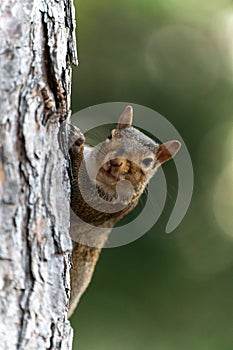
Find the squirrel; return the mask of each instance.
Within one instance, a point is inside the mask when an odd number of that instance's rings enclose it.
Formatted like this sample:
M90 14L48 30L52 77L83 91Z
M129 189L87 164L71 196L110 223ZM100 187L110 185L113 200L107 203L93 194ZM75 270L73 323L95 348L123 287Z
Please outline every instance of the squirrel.
M116 223L134 209L138 202L150 179L156 172L159 166L176 155L181 145L179 141L175 140L159 144L134 127L132 126L133 118L133 106L127 106L121 115L117 126L110 134L104 142L94 148L84 144L85 138L78 128L74 127L69 130L72 143L69 149L69 154L71 169L71 226L70 231L73 244L72 258L70 302L68 316L69 318L75 309L81 297L90 283L99 255L107 240L110 232Z

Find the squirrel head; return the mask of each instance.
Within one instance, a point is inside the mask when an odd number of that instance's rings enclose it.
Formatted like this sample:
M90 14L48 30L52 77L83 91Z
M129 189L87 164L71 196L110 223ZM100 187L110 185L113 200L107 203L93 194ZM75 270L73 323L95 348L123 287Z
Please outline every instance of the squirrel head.
M132 184L136 195L141 195L151 177L152 177L160 165L172 158L178 151L181 145L179 141L175 140L166 142L162 144L157 143L147 136L132 126L133 118L133 110L132 106L127 106L121 115L116 129L113 129L110 134L97 150L95 153L95 160L99 165L99 169L96 178L97 182L105 191L115 193L118 181L127 180Z

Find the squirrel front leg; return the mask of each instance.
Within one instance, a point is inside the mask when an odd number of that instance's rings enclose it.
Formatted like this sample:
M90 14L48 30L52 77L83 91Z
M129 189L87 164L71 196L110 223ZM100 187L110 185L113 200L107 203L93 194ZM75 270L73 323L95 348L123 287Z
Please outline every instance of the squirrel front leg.
M81 297L90 283L97 260L98 260L101 249L94 247L85 245L80 243L75 238L75 242L73 239L72 264L73 266L70 272L71 280L71 290L68 317L70 317L75 309ZM80 166L84 159L84 144L85 138L78 128L70 126L69 133L69 140L72 142L69 151L71 169L71 208L73 213L78 217L79 217L81 211L86 205L80 193L78 182L78 178ZM71 227L70 231L72 239L76 236L75 232L80 230L81 223L77 224L71 220Z

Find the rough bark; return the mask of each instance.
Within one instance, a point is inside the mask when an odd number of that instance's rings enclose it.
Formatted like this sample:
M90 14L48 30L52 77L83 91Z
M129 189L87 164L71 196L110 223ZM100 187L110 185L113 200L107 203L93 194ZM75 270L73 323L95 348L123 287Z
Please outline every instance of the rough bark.
M67 318L69 291L69 256L71 249L71 243L69 235L69 199L70 187L66 167L66 161L59 147L57 135L60 123L69 117L70 109L71 63L77 64L75 37L74 14L72 0L1 0L0 11L0 173L0 349L71 349L72 337L72 330Z

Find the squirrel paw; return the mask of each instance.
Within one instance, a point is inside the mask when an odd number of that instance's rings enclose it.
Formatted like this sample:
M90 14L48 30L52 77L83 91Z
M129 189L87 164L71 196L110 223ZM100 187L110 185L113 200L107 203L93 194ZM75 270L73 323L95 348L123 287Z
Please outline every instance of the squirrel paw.
M84 136L79 129L71 124L63 123L60 128L59 132L58 137L60 148L64 154L66 156L67 156L69 151L71 148L75 148L76 151L80 152L85 140Z
M80 129L70 124L68 126L68 147L69 149L74 147L80 149L82 145L83 145L85 141L85 137L84 136L80 130Z

